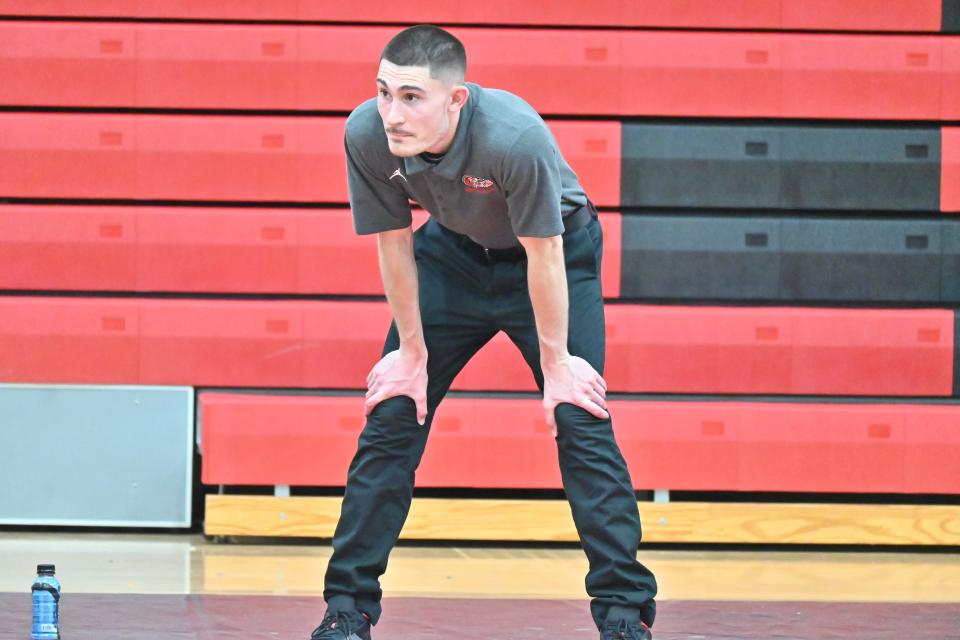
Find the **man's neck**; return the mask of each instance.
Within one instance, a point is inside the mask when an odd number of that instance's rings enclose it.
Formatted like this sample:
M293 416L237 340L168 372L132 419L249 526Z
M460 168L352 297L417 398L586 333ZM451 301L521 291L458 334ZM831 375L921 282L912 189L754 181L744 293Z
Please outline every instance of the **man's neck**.
M457 110L453 117L453 122L446 136L436 146L426 149L425 151L438 156L445 154L452 145L459 124L460 116L462 110Z

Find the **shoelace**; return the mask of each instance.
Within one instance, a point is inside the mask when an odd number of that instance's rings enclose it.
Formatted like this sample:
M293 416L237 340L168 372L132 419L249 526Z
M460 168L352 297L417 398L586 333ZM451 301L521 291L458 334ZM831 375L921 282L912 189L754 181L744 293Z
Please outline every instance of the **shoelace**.
M344 638L349 638L353 631L352 622L349 611L339 611L336 613L331 613L326 616L318 627L311 633L311 639L322 638L325 631L334 630L341 632Z

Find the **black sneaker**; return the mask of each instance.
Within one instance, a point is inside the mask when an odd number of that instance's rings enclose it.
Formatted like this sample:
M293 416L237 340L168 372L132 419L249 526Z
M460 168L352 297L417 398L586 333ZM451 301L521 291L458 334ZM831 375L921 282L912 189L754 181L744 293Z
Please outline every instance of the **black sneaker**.
M341 610L337 611L328 611L322 622L311 634L311 640L371 640L370 626L369 619L364 613L354 610Z
M601 628L601 640L652 640L652 633L649 627L643 622L632 622L625 620L607 620Z

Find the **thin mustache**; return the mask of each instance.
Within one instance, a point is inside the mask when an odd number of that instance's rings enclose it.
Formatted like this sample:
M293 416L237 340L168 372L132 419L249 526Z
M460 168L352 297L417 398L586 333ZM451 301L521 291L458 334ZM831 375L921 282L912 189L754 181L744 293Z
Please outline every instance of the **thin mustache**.
M409 135L413 135L408 132L403 131L390 128L385 129L389 133L400 134Z

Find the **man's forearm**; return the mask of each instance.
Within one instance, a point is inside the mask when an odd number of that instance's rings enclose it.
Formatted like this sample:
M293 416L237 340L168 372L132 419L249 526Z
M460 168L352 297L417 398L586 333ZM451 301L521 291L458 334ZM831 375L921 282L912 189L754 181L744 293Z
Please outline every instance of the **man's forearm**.
M527 276L529 293L534 313L540 346L541 364L545 368L563 361L569 357L567 348L568 328L568 295L562 238L557 236L550 238L521 238L528 256L528 269Z
M387 299L399 333L401 351L423 357L427 355L424 339L419 306L418 278L413 248L412 230L408 229L378 233L378 247L380 271Z

